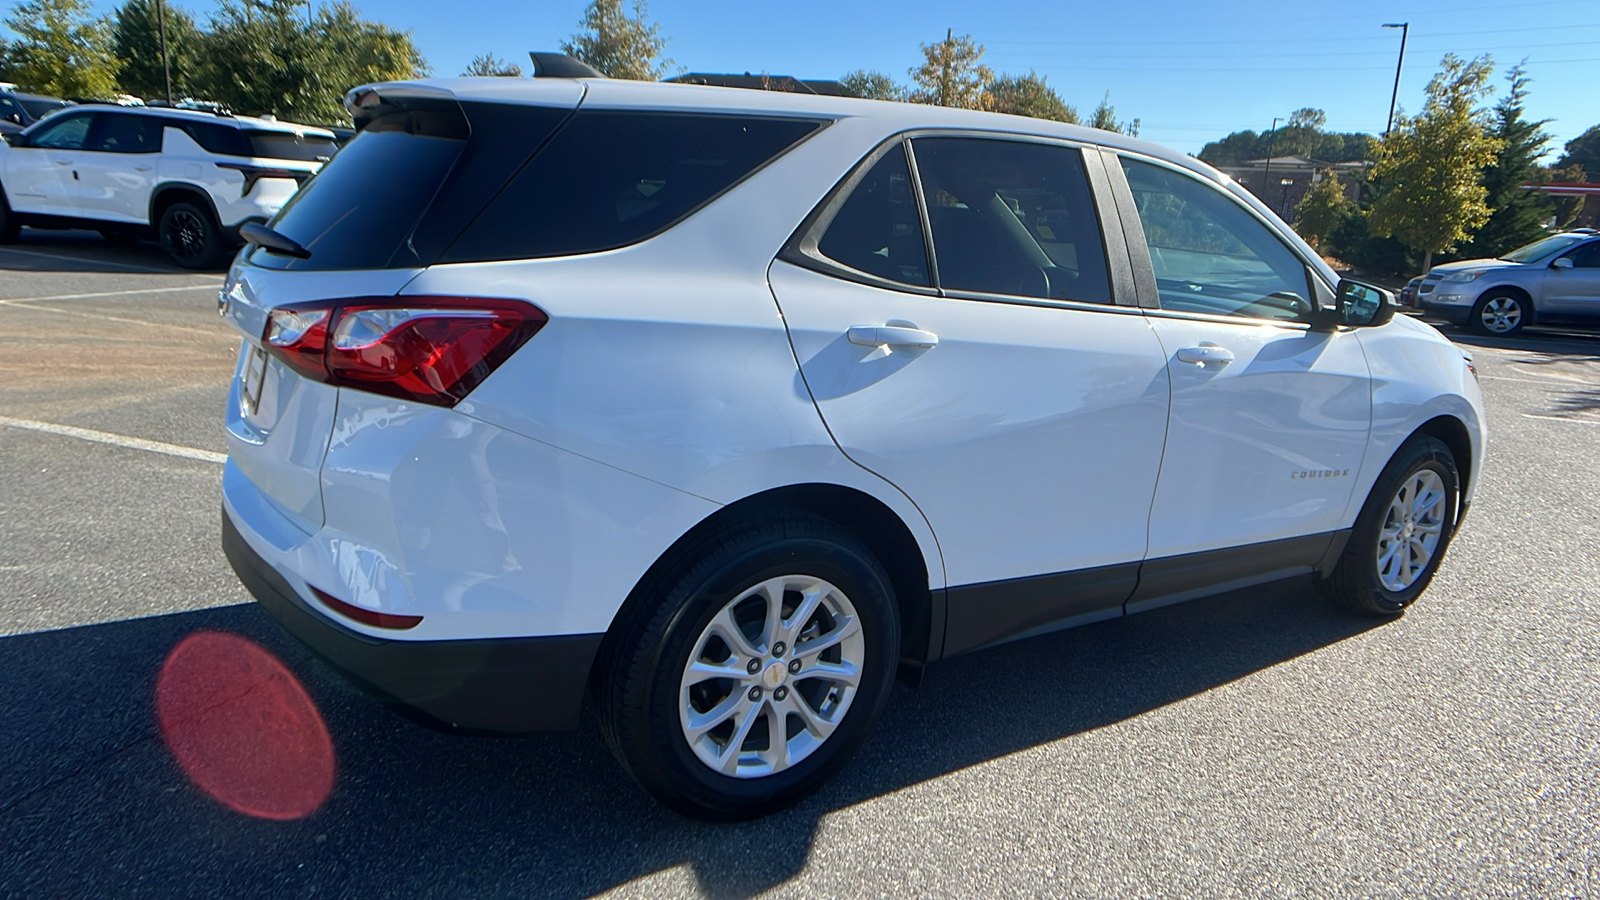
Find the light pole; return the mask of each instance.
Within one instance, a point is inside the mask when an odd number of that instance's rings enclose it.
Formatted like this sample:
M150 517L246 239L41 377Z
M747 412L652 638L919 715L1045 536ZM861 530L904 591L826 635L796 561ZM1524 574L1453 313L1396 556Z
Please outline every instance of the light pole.
M1287 210L1287 194L1289 187L1294 184L1293 178L1283 178L1280 182L1282 189L1282 193L1279 212L1280 217L1288 221Z
M1262 182L1263 194L1257 195L1264 203L1269 199L1263 193L1270 190L1270 171L1277 124L1283 117L1274 117L1271 131L1269 133L1269 139L1266 162Z
M156 0L156 6L161 50L165 83L166 100L169 106L172 102L172 91L168 48L164 22L164 8L162 0Z
M1409 22L1384 24L1383 28L1400 28L1402 32L1402 41L1400 47L1388 121L1384 134L1386 137L1392 129L1400 80L1408 34Z

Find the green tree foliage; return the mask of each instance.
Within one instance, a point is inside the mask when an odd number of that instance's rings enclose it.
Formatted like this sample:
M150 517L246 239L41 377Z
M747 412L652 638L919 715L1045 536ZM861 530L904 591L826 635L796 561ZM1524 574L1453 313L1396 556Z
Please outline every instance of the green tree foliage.
M1322 130L1326 123L1326 115L1319 109L1303 108L1291 114L1288 124L1273 131L1258 133L1252 130L1234 132L1220 140L1206 144L1198 155L1201 160L1217 166L1231 166L1271 156L1299 155L1330 162L1344 162L1370 158L1374 137L1359 133L1335 133Z
M341 100L350 88L369 82L414 78L426 73L426 66L407 33L361 19L352 6L345 2L324 3L308 21L306 0L223 0L202 40L203 61L195 84L199 94L247 114L270 114L288 120L312 123L332 123L349 121Z
M586 63L610 78L649 81L661 80L673 62L662 57L667 41L660 33L659 25L648 22L644 0L634 0L631 16L624 8L622 0L592 0L581 21L582 31L561 44L561 51Z
M1116 118L1116 112L1109 100L1109 92L1107 92L1100 103L1091 114L1087 124L1094 128L1126 134L1137 138L1140 130L1140 120L1136 118L1126 122L1119 122Z
M969 109L983 109L988 100L986 89L995 77L993 71L979 62L986 50L969 35L954 37L952 31L947 31L947 37L937 43L920 45L926 61L921 66L911 69L910 74L917 87L909 97L912 102Z
M1548 182L1548 170L1539 163L1552 137L1541 128L1548 120L1530 121L1523 118L1529 80L1520 65L1510 69L1507 79L1511 87L1495 106L1493 135L1501 145L1493 160L1483 171L1482 183L1487 193L1485 201L1492 211L1487 221L1461 250L1466 257L1495 257L1537 239L1544 234L1544 223L1554 215L1554 205L1546 194L1521 189L1524 184Z
M1373 233L1394 237L1424 253L1423 270L1431 267L1432 254L1451 249L1469 237L1488 220L1487 192L1481 181L1482 171L1493 161L1501 143L1486 128L1486 112L1477 105L1491 90L1487 83L1493 66L1487 55L1468 62L1448 53L1427 88L1427 101L1418 117L1397 117L1396 126L1379 144L1373 178L1384 186L1369 213Z
M1557 227L1566 228L1575 221L1587 202L1600 202L1588 197L1557 196L1552 199L1554 215ZM1553 182L1570 183L1585 183L1587 179L1586 169L1580 164L1573 163L1565 165L1558 165L1548 169L1548 180Z
M1292 113L1289 119L1288 128L1313 132L1320 132L1326 124L1326 115L1321 109L1307 107L1296 110Z
M1031 71L1026 76L1003 75L993 80L986 88L987 98L983 106L992 111L1076 124L1080 122L1076 109L1066 103L1046 82L1046 78Z
M4 79L14 82L25 90L64 97L109 98L116 93L117 60L113 50L110 26L105 19L93 16L90 3L85 0L30 0L17 5L5 23L17 37L5 46L3 63Z
M1350 216L1356 213L1355 206L1346 195L1344 187L1332 172L1324 174L1301 199L1296 206L1296 216L1292 227L1315 248L1322 252L1328 237Z
M889 76L879 72L858 69L845 75L839 82L843 95L857 98L896 101L906 100L907 91Z
M116 79L123 92L144 98L165 98L167 90L161 43L161 25L154 0L128 0L111 15L113 50L120 64ZM193 77L198 69L201 37L194 20L188 13L163 2L163 13L173 98L180 98L194 95Z
M1567 143L1564 147L1565 152L1557 162L1557 166L1564 167L1572 165L1581 166L1585 172L1591 173L1591 177L1600 177L1600 124L1589 128L1578 137Z
M466 70L460 73L464 76L507 77L519 77L524 73L519 65L498 58L491 53L486 53L472 59Z

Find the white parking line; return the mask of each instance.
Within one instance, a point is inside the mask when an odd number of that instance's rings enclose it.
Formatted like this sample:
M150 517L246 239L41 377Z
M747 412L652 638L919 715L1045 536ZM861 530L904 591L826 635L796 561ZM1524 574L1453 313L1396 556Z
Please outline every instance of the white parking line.
M182 331L216 337L217 331L200 328L148 321L76 310L69 310L5 300L0 300L0 307L38 312L54 313L129 324L160 328L171 331Z
M217 464L226 463L226 454L178 445L46 422L0 416L0 425L21 429L75 438L122 447Z
M170 287L88 293L67 294L35 297L3 298L4 302L11 304L69 300L89 299L173 292L202 290L215 291L219 290L219 284L207 284L203 285L186 285Z
M1527 418L1555 421L1595 426L1600 426L1600 420L1579 419L1575 418L1551 415L1531 414L1526 413L1522 415Z

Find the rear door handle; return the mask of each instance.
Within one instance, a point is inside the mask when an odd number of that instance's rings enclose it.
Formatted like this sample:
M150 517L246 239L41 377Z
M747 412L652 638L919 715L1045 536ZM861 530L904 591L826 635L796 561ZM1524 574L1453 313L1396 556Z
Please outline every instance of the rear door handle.
M1207 363L1220 363L1225 364L1234 360L1235 356L1229 349L1213 344L1203 342L1200 346L1182 348L1177 351L1176 355L1179 361L1203 365Z
M144 166L135 166L133 170L140 172L148 172L152 170L153 166L146 165Z
M848 329L848 339L851 343L866 346L878 346L882 345L914 347L921 349L932 348L938 344L938 337L935 333L910 326L892 325L880 326L853 326Z

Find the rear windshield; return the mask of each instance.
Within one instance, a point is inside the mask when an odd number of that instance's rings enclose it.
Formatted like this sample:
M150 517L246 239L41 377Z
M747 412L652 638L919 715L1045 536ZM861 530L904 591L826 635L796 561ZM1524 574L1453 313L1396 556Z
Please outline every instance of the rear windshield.
M330 159L339 147L332 137L312 134L299 135L288 132L250 130L243 132L254 157L300 161L316 161Z
M295 259L258 248L251 252L250 261L262 267L305 270L426 267L570 114L570 110L543 107L452 103L445 107L395 112L376 117L288 202L271 226L312 252L308 259Z
M580 111L508 185L440 258L441 262L485 261L570 255L616 248L640 241L671 226L820 127L816 120L628 111Z

